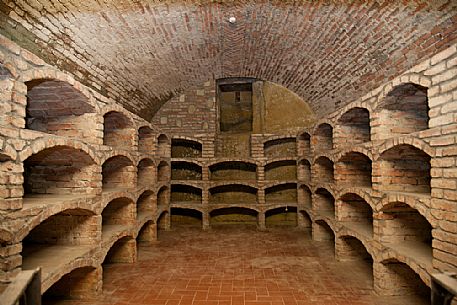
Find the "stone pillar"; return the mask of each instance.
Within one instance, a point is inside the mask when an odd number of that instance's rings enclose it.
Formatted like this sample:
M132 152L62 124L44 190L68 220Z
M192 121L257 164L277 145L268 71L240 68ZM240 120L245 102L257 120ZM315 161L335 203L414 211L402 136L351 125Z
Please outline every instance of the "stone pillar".
M206 231L210 229L210 218L209 214L207 210L205 210L202 214L202 229Z
M263 211L258 213L258 229L262 231L266 230L265 213Z
M116 244L112 246L117 248L113 249L110 257L109 260L110 263L132 263L136 262L137 258L137 251L136 240L134 239L127 239L125 240L123 239L116 242Z

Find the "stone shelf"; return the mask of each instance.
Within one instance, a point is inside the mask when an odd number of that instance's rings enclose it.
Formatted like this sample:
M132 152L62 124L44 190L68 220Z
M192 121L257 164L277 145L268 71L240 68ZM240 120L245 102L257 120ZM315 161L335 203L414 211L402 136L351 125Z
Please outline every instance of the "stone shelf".
M41 274L42 278L42 290L45 290L53 284L58 278L53 279L54 276L58 276L64 268L79 259L83 259L89 257L90 254L97 246L83 245L66 246L64 245L30 245L23 252L23 260L22 269L26 270L33 269L40 267L42 268Z
M355 222L343 221L338 222L344 227L345 227L349 230L353 231L367 238L367 240L371 240L373 237L373 225L366 224L366 223Z
M395 252L400 256L402 256L410 260L418 265L426 271L430 273L433 269L432 264L433 255L432 257L432 247L422 242L408 241L404 241L400 243L383 243L384 246L390 249Z

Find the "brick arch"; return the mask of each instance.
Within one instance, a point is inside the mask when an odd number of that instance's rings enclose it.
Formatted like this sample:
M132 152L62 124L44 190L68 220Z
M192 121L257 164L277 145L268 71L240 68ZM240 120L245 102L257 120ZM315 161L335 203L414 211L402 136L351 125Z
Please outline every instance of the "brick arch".
M69 84L76 90L82 94L87 98L87 102L97 111L101 110L99 106L96 102L90 90L83 85L79 82L75 80L73 76L55 69L47 67L36 67L21 73L19 77L18 76L18 81L25 83L30 81L42 79L43 80L52 80L61 81Z
M164 215L171 215L170 210L171 209L167 208L161 207L163 208L159 208L156 215L155 219L155 223L158 224L159 219Z
M133 237L136 239L137 239L139 234L144 227L150 222L154 225L156 225L156 223L152 216L150 216L141 221L142 222L137 223L137 225L133 233Z
M156 131L154 126L150 123L146 123L141 121L137 123L136 122L136 127L137 131L143 128L149 128L153 133L157 133L157 131Z
M15 69L13 64L11 62L7 61L4 60L4 56L3 55L2 57L3 53L0 58L0 80L7 79L11 79L15 80L17 77L18 76Z
M219 187L231 185L239 185L246 186L250 188L255 189L258 191L259 189L257 186L257 182L253 181L255 182L244 181L240 180L241 181L237 181L236 183L232 181L220 181L212 182L211 187L210 185L209 190Z
M421 139L408 137L400 137L402 138L390 139L383 145L379 146L377 150L373 154L374 161L378 161L382 155L389 150L397 146L402 145L408 145L418 149L433 158L436 154L436 149L432 147L427 143Z
M313 157L311 165L314 165L318 159L323 157L328 159L334 163L335 163L335 159L334 155L333 155L330 153L319 153L318 155L314 156L314 159Z
M357 146L358 147L348 148L347 148L343 150L336 155L334 157L335 162L339 162L341 159L343 157L350 153L358 153L362 154L367 157L372 161L373 161L373 156L371 150L363 147Z
M0 160L11 161L16 161L17 157L17 152L13 147L11 144L7 143L4 148L0 150Z
M202 207L196 206L190 206L183 204L176 204L171 207L171 209L174 208L179 209L190 210L197 211L203 214L205 211L206 210Z
M367 203L371 208L373 212L375 212L377 208L376 199L375 199L369 194L363 190L359 188L355 187L350 187L352 188L345 188L336 192L335 193L336 197L334 198L337 200L341 200L341 198L345 195L350 194L354 194L365 200Z
M373 260L376 260L378 255L374 247L367 241L363 238L361 238L358 234L354 234L355 232L350 231L352 230L346 230L348 229L344 228L337 232L338 233L334 236L338 239L341 239L345 237L349 237L357 239L364 247L367 252L369 253Z
M117 242L124 238L129 237L132 239L135 239L134 234L130 229L126 229L122 231L117 233L116 235L111 237L110 240L103 245L100 251L99 259L98 264L102 264L109 252Z
M296 186L298 185L296 180L281 180L283 181L279 181L267 182L263 187L264 191L265 190L269 188L286 184L295 184Z
M271 141L282 140L291 139L295 139L296 141L297 134L295 133L287 133L285 134L277 135L273 135L265 137L262 141L263 146L264 145L269 142Z
M126 117L129 121L129 128L136 129L138 130L138 128L136 128L136 126L134 118L132 114L121 106L116 104L111 104L107 105L101 109L100 110L100 114L103 118L107 113L112 112L116 112L120 113Z
M413 261L407 257L390 250L387 250L378 255L379 262L384 264L389 262L396 261L402 263L406 265L417 274L426 285L430 287L431 285L431 281L430 274L432 270L428 270L417 263L417 262Z
M100 164L103 165L105 162L114 157L122 157L126 158L130 161L132 166L133 166L138 164L140 160L138 160L130 153L126 153L125 151L121 151L114 149L113 149L101 156L100 160Z
M278 162L287 161L292 161L296 162L296 159L291 157L277 157L273 158L269 158L266 160L262 162L261 161L261 166L267 166L274 163Z
M383 86L381 91L378 95L373 110L378 111L379 104L384 100L391 91L400 86L405 85L409 83L415 84L424 87L430 88L432 84L430 78L417 73L406 73L394 79Z
M153 165L154 166L156 167L157 165L154 159L148 156L140 156L140 157L136 159L134 164L137 168L139 166L141 162L146 160L150 161Z
M59 268L59 273L53 274L49 278L44 278L43 277L41 287L43 293L60 280L64 275L68 274L77 269L87 267L92 267L96 269L99 265L95 258L90 255L86 256L77 258L77 259L66 264L61 268Z
M178 158L172 158L174 159L170 162L176 162L187 163L199 166L200 167L203 169L204 165L203 166L203 162L194 159Z
M315 222L315 218L314 214L310 213L311 212L307 210L302 208L298 208L297 214L298 213L303 213L301 214L305 213L308 216L311 221L311 222Z
M85 211L90 216L94 216L98 214L98 210L96 206L84 200L80 202L64 202L58 205L46 205L37 216L28 219L26 223L21 223L19 228L17 230L13 230L14 234L13 243L21 242L32 230L51 217L59 214L66 211L71 210Z
M251 165L260 166L260 162L256 160L248 159L250 158L217 158L217 160L214 160L206 164L208 168L214 165L218 164L231 162L238 163L246 163Z
M94 148L84 143L77 140L60 138L51 138L43 137L35 140L26 148L19 153L19 161L24 161L31 156L44 150L47 149L60 146L67 147L77 150L80 150L87 154L93 161L95 165L100 165L100 159L98 158Z
M332 129L333 130L335 126L334 126L335 124L333 120L329 119L321 119L315 123L313 128L311 130L311 134L310 132L311 137L315 135L317 131L320 127L320 126L325 124L330 125L330 126Z
M328 221L326 218L319 215L316 215L313 220L313 223L317 223L320 221L328 225L328 226L332 231L336 239L338 229L337 231L336 223L335 225L332 221ZM309 213L308 214L309 216Z
M242 204L238 204L234 203L236 204L227 204L219 205L216 207L215 207L208 209L209 214L210 213L214 211L226 209L231 208L239 208L256 212L258 214L262 212L260 207L247 206Z
M136 206L136 201L133 199L135 198L133 194L129 194L127 191L123 196L117 196L108 200L104 200L100 206L100 211L102 212L112 201L120 199L125 199L127 200L129 205L131 204L135 206Z
M203 141L200 139L192 137L179 135L174 135L171 137L171 141L176 140L184 140L189 141L196 142L202 145L203 147Z
M400 194L388 194L380 200L373 210L373 212L380 213L387 209L391 206L396 203L403 203L407 205L415 210L427 220L432 227L432 228L436 228L438 224L438 220L432 215L431 210L431 204L430 199L424 199L428 201L428 205L424 205L424 204L421 198L418 198L413 195L404 193Z
M11 244L14 238L14 235L8 230L4 228L0 228L0 246L2 246L5 244Z
M366 109L369 113L370 117L371 116L374 110L372 106L370 105L366 99L363 99L352 102L340 109L339 109L337 114L334 120L337 126L340 122L340 119L351 110L359 108Z
M263 213L268 213L266 212L271 211L280 208L287 208L285 207L292 208L297 208L297 213L299 212L297 204L293 204L277 203L278 204L268 205L268 208L265 208L263 211Z
M328 184L324 185L313 185L313 187L309 189L312 193L312 195L314 195L318 189L323 189L329 192L334 198L336 200L337 197L336 196L337 191L333 184Z

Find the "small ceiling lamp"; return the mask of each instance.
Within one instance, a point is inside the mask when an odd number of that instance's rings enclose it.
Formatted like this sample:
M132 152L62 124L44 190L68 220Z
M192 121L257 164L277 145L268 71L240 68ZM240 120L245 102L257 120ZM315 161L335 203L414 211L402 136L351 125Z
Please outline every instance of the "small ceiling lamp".
M230 16L232 17L229 17L228 21L230 22L228 23L234 24L236 22L236 18L234 16Z

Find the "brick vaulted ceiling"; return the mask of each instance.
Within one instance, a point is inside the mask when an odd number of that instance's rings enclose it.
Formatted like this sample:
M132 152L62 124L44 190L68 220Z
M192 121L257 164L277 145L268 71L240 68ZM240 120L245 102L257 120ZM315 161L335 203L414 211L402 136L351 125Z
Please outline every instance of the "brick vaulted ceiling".
M353 100L418 62L457 41L457 0L410 1L406 0L372 1L345 0L261 1L202 1L104 0L0 0L0 33L12 39L52 64L76 74L80 81L117 100L128 109L148 119L173 95L182 90L212 78L236 76L256 77L282 84L308 101L317 115L321 116ZM236 16L236 24L228 23L229 16Z

